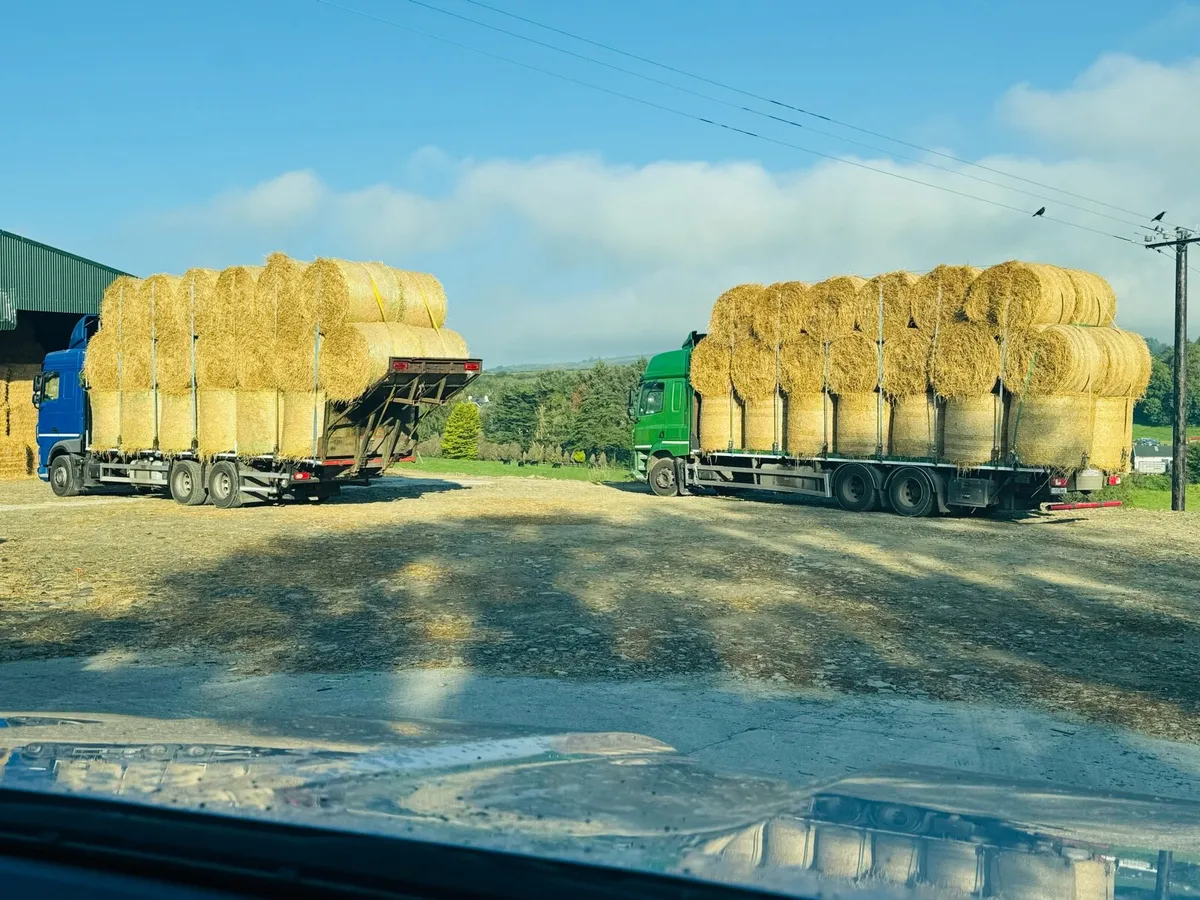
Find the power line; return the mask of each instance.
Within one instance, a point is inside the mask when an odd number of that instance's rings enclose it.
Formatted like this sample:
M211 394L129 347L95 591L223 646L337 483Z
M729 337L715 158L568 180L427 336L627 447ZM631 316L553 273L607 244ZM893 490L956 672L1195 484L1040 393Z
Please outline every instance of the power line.
M880 153L890 157L952 174L964 178L1045 201L1045 195L968 173L961 170L900 153L842 135L808 126L789 118L779 116L686 87L549 43L419 0L406 0L412 4L541 47L630 76L737 110ZM1137 229L1151 231L1149 226L1062 200L1052 200L1058 205L1107 219Z
M599 85L448 38L367 12L326 0L315 0L315 2L346 12L520 67L684 118L833 161L953 195L980 202L1028 216L1027 209L922 180L863 163L819 151L702 116ZM1137 240L1048 215L1042 214L1040 218L1091 233L1108 237L1130 244L1141 245Z
M480 0L462 0L475 6L596 47L615 54L631 59L750 98L861 133L975 168L1134 216L1149 219L1144 213L1131 210L989 166L917 144L762 95L594 40L485 3ZM1091 211L1099 216L1105 214Z

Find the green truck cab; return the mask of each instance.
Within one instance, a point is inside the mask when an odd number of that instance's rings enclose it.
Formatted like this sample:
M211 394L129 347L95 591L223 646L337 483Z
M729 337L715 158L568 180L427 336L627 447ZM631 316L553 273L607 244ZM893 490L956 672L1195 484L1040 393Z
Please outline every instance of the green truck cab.
M680 349L660 353L650 359L637 392L631 399L631 417L633 421L634 471L641 478L647 478L657 459L681 460L687 457L696 446L694 407L697 400L689 379L691 351L704 336L693 331ZM670 486L675 484L675 468L662 466L656 475L661 479L671 478Z

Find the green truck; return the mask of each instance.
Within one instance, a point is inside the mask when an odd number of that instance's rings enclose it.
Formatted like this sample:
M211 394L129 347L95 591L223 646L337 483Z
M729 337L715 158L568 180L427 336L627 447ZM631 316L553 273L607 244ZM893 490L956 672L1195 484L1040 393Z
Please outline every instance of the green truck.
M652 356L636 392L630 395L635 473L646 480L656 495L667 496L710 490L717 493L770 492L836 500L843 509L859 512L887 508L902 516L915 517L960 510L1031 509L1063 499L1069 492L1088 494L1120 479L1088 467L1071 473L1021 465L1015 460L964 470L940 458L889 457L884 446L871 458L838 456L828 447L817 457L795 458L780 449L701 451L698 427L703 396L693 389L689 376L692 350L705 336L692 331L681 348Z

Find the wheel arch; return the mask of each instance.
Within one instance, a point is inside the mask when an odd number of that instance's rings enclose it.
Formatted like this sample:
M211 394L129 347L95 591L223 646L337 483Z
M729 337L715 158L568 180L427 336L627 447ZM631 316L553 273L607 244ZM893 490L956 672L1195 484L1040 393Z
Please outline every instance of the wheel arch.
M939 514L944 514L950 511L949 507L946 502L946 484L945 477L936 467L927 466L898 465L893 467L886 475L886 484L880 488L885 492L890 490L892 482L898 473L907 469L919 469L927 475L932 483Z

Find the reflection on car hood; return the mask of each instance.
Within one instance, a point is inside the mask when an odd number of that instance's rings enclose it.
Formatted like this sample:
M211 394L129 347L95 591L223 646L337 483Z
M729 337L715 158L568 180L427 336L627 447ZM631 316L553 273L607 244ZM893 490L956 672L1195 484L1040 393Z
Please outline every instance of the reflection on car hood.
M239 723L131 718L100 715L0 714L0 787L85 794L333 828L428 839L765 886L810 895L835 889L890 896L945 892L1097 900L1153 892L1159 851L1175 851L1171 891L1179 896L1200 888L1189 854L1200 853L1200 804L1117 793L1096 794L934 769L893 767L821 784L795 784L760 776L707 770L653 739L636 734L555 732L471 726L439 721L383 721L328 717Z

